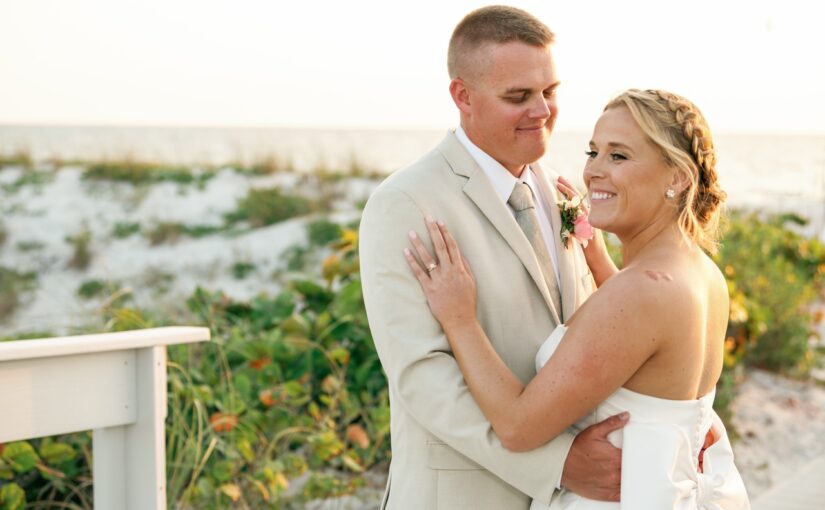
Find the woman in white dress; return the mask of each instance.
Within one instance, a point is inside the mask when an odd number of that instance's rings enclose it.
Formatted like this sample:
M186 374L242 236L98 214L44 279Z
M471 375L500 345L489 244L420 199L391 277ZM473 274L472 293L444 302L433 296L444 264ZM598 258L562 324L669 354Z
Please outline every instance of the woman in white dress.
M582 428L622 411L630 412L629 424L609 438L614 445L622 447L621 503L596 502L566 491L552 501L551 509L627 509L638 510L691 509L726 510L750 508L723 425L711 408L721 370L729 307L726 280L704 250L714 251L719 210L726 194L718 187L712 139L702 114L690 101L669 92L633 89L610 101L595 127L584 172L590 203L589 220L593 226L614 233L622 243L624 269L608 274L594 275L599 288L565 325L559 326L537 355L538 374L525 388L495 352L476 318L476 289L471 270L445 225L428 218L427 225L435 251L434 258L416 236L411 236L415 253L408 249L405 254L426 295L432 311L443 327L470 390L504 446L517 452L538 447L572 425ZM533 509L545 508L534 501ZM562 182L560 189L571 192Z

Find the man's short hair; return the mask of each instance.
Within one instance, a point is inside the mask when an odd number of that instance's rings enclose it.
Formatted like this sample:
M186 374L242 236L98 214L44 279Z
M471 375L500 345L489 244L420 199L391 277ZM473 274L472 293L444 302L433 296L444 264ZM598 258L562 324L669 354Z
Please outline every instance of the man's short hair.
M450 40L448 51L448 71L451 79L461 76L466 77L468 64L474 60L471 55L474 50L487 43L496 43L501 44L514 41L519 41L532 46L545 47L554 42L554 34L547 26L535 17L523 10L507 6L487 6L471 12L457 25Z

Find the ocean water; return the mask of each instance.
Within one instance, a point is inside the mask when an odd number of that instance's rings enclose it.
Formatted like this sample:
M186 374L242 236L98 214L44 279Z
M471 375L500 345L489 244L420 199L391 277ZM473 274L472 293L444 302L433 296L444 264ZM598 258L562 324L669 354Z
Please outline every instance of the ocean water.
M125 127L0 126L0 154L7 155L23 149L37 159L58 158L62 160L137 159L190 165L235 162L248 163L272 157L302 172L322 166L332 169L347 169L354 163L366 169L389 173L410 163L439 143L447 130L368 130L257 128ZM806 216L811 221L808 231L825 237L825 136L759 135L718 134L715 138L720 182L728 193L730 206L775 211L794 211ZM553 134L549 151L542 163L579 184L590 133L559 132Z

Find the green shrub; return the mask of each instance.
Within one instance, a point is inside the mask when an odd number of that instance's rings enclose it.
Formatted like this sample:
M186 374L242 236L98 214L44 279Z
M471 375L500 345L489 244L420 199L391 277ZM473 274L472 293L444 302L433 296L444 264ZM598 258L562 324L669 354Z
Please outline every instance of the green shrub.
M804 224L805 220L794 215L778 215L764 219L756 214L733 213L730 219L716 261L728 280L731 296L731 319L728 334L729 364L733 365L742 360L748 365L800 374L806 374L817 360L808 340L815 334L812 306L816 300L822 297L825 286L825 246L818 240L805 238L794 230L793 226Z
M311 246L324 246L340 238L343 231L340 225L327 219L319 219L308 224L306 228L308 239Z
M250 274L255 271L256 265L252 263L246 262L237 262L232 265L231 270L234 278L240 280L246 278Z
M77 289L77 295L84 299L90 299L102 293L107 286L105 281L97 279L91 279L83 282Z
M140 232L140 224L136 222L118 222L114 224L113 232L113 236L118 239L122 239L127 238L139 232Z
M36 285L36 276L34 272L23 273L1 266L0 267L0 322L9 317L18 307L21 303L24 294L33 290Z
M16 245L17 250L21 252L29 252L42 250L46 246L43 242L35 240L30 240L26 241L19 241Z
M186 167L179 167L128 160L122 161L112 161L93 163L89 164L83 174L83 178L87 180L124 182L136 185L163 182L173 182L181 184L189 184L199 179L208 179L214 176L214 172L204 172L200 177L196 177L192 170Z
M146 232L146 236L153 247L160 244L173 244L177 242L184 233L184 228L181 223L173 222L160 222L153 226Z
M26 169L31 169L34 165L33 159L29 150L25 149L19 149L12 153L7 155L0 155L0 168L7 166L20 166Z
M0 222L0 247L2 247L5 243L8 237L8 233L3 222L1 220Z
M306 197L284 192L278 187L269 188L251 189L246 197L242 198L239 202L236 210L228 214L224 217L229 225L245 220L251 227L262 227L286 220L291 218L308 214L320 207Z
M68 267L73 269L82 270L87 269L91 262L93 255L91 249L91 231L85 226L79 233L73 236L68 236L64 239L73 247L72 255L68 263Z

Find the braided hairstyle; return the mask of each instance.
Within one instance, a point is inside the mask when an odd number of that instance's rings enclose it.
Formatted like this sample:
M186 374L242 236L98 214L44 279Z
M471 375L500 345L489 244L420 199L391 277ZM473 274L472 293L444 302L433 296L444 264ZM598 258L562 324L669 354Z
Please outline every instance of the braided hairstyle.
M662 90L649 90L629 89L609 102L605 110L623 106L628 109L644 133L661 151L667 163L682 173L689 185L678 195L679 227L684 235L712 254L718 249L720 209L726 198L726 193L719 187L716 169L716 156L710 131L703 115L693 103L681 96Z

